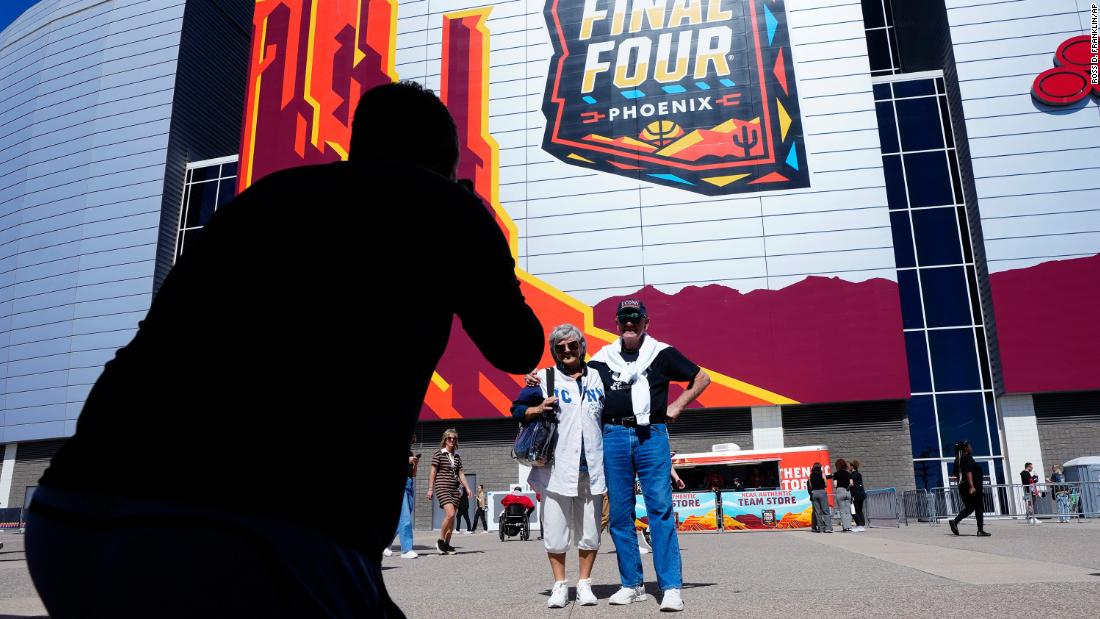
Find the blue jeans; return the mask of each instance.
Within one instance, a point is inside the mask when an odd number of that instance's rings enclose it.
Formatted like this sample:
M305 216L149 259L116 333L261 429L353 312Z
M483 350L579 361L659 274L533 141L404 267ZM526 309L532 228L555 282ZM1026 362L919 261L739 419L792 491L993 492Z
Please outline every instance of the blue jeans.
M670 481L671 463L668 435L664 424L634 427L607 424L603 426L604 450L604 470L608 488L610 508L610 532L616 548L621 584L625 587L643 586L643 573L635 526L635 502L634 485L635 475L639 479L646 508L652 540L654 566L660 590L682 588L681 559L674 519Z
M1060 492L1056 494L1056 500L1059 512L1059 522L1070 522L1069 511L1069 501L1070 499L1068 493Z
M401 553L410 552L413 548L413 541L414 537L413 528L413 510L415 495L415 478L409 477L406 481L405 489L402 498L400 518L396 534L400 537Z

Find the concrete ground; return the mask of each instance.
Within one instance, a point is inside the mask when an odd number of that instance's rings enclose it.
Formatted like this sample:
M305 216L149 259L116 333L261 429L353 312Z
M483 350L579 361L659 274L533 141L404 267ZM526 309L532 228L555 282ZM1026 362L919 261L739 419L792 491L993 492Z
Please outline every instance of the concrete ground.
M1018 521L993 521L986 524L992 538L976 538L972 521L962 527L963 537L952 537L946 525L913 524L899 529L873 529L863 533L814 534L804 531L681 534L684 570L685 617L849 615L915 617L1007 617L1094 616L1100 606L1100 521L1030 526ZM390 592L409 617L470 616L638 617L659 615L657 597L626 607L611 607L605 599L619 588L614 548L607 536L592 579L600 604L594 607L545 608L551 579L541 541L500 541L495 533L456 536L451 542L461 550L456 556L440 556L432 549L434 534L417 532L418 559L384 558L383 569ZM0 617L46 615L34 592L22 556L22 535L0 532L5 547L0 552ZM650 558L643 556L648 592L658 594ZM574 554L568 564L571 586L576 582Z

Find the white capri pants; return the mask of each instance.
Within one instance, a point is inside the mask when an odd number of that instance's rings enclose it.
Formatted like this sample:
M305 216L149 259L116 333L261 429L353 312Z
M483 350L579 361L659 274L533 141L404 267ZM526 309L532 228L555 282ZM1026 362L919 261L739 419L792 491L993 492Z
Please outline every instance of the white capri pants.
M581 473L578 484L579 496L566 496L547 491L542 494L542 529L545 548L549 554L563 554L574 546L582 550L598 550L601 538L600 524L602 513L603 494L591 495L589 477L587 473Z

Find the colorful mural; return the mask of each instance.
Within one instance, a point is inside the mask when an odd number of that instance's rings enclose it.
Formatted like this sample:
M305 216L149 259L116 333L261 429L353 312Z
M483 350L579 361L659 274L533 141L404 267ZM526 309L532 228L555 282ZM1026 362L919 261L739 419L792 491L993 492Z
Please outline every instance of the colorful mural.
M906 397L908 390L895 282L872 277L857 281L798 277L782 290L743 292L724 286L689 287L673 293L637 288L642 296L668 295L672 302L660 306L653 334L668 339L711 372L714 383L696 404L707 407L737 407L804 402ZM392 0L325 2L309 0L267 0L257 3L245 125L242 138L242 187L267 173L287 167L347 158L351 114L360 93L372 86L399 78L395 60L399 8ZM501 149L490 131L490 108L498 97L515 100L505 87L490 86L491 7L428 13L424 22L439 38L424 55L424 70L438 76L438 85L427 80L454 115L460 140L460 178L469 179L504 233L518 264L525 264L520 227L501 201ZM801 138L793 70L787 53L781 1L762 4L746 0L727 4L750 9L743 34L769 54L771 73L754 72L754 87L769 93L767 105L748 116L717 120L707 127L686 124L677 129L664 125L646 129L654 144L692 136L737 135L756 143L744 145L740 159L753 159L753 178L764 179L781 163L803 174L783 173L800 183L809 183L804 154L794 146ZM505 416L522 379L498 371L485 361L456 321L448 348L429 387L420 417L427 419ZM608 294L586 299L562 291L561 284L516 268L524 294L546 328L568 321L585 330L591 352L616 338L608 323L610 313L596 302L612 303ZM697 328L703 318L730 326L709 332ZM773 183L752 190L777 189L801 185ZM760 94L745 95L745 111ZM705 183L717 192L721 183ZM541 365L552 363L547 353Z

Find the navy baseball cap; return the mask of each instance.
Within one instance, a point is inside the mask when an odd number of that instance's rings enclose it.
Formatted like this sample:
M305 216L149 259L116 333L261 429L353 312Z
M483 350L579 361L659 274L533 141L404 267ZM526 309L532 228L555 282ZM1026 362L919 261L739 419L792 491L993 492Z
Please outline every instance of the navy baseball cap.
M630 318L635 319L646 318L648 315L643 302L638 299L626 299L619 302L617 307L616 318L619 319Z

